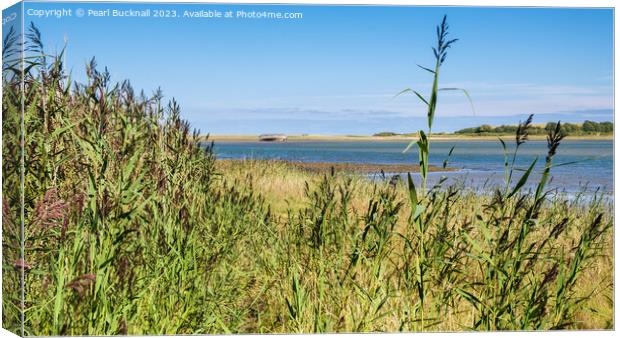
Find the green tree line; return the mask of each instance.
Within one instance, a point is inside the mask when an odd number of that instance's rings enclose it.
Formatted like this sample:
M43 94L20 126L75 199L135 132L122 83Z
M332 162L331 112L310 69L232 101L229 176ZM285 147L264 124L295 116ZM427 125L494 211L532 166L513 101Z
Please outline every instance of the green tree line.
M587 120L580 124L566 123L562 124L561 129L565 135L582 135L605 134L609 134L613 133L613 122L596 122ZM501 125L496 127L486 124L480 126L462 129L455 132L457 134L507 134L516 132L518 126L514 125ZM532 126L530 130L530 134L545 134L556 127L556 123L552 122L548 122L545 126Z

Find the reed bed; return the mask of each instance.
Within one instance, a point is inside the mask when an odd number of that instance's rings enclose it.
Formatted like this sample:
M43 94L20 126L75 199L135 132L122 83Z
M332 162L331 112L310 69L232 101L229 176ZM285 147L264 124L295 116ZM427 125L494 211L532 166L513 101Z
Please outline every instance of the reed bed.
M367 179L336 172L314 173L271 162L249 161L226 167L217 166L211 145L197 145L198 134L182 118L176 101L165 102L160 91L148 96L134 91L129 82L112 83L107 69L100 70L93 59L87 67L87 82L74 84L65 72L61 55L45 55L38 31L31 26L27 41L26 71L21 73L15 62L3 62L3 327L19 333L22 317L25 335L72 335L324 332L597 329L613 329L612 202L602 198L569 198L546 191L546 180L554 165L552 156L561 149L560 125L550 133L546 168L535 192L521 190L534 168L517 168L511 160L519 154L506 154L506 185L485 195L452 186L417 187L411 182ZM527 142L528 120L520 126L515 143ZM18 51L16 34L9 34L4 45ZM20 170L20 137L24 136L24 172ZM24 102L23 134L19 132L22 98ZM428 157L422 153L420 168L428 168ZM438 66L446 57L438 52ZM428 140L418 144L428 150ZM20 252L21 240L25 243L23 256ZM19 189L22 174L25 190ZM25 295L22 306L20 283Z

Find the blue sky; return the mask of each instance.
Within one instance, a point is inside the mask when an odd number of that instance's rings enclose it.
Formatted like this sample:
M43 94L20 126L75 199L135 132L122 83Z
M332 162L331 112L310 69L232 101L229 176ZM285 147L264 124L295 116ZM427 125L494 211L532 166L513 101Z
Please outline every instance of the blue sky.
M392 97L408 86L425 94L430 91L432 76L415 65L432 66L436 23L447 13L452 37L460 39L449 52L441 73L440 86L468 88L477 111L474 117L465 96L457 93L443 93L439 100L435 131L448 131L481 124L515 123L530 113L537 114L535 122L559 119L576 122L585 120L613 120L613 11L609 9L566 9L453 7L391 7L212 5L26 3L26 9L73 9L71 18L25 16L26 25L33 21L41 31L47 49L51 52L62 48L66 36L68 43L67 61L75 79L83 78L85 64L94 55L101 66L108 66L115 80L130 79L134 86L148 92L160 86L168 98L175 97L182 106L182 115L201 131L216 134L251 134L271 132L322 134L369 134L381 131L411 132L424 127L425 109L414 96ZM296 12L304 14L302 19L147 18L75 17L76 8L89 9L175 9L180 17L185 10L193 10Z

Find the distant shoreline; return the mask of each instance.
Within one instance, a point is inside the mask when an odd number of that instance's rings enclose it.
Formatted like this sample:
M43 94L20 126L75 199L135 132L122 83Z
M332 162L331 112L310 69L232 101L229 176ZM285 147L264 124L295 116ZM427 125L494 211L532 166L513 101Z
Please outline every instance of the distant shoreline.
M319 141L411 141L419 139L414 136L405 136L401 135L393 136L366 136L344 135L288 135L288 142ZM461 141L465 140L480 141L497 141L498 137L508 141L515 136L511 134L503 135L486 135L482 136L470 135L442 134L431 135L432 141ZM212 141L231 142L258 142L258 135L209 135L208 140ZM607 140L613 140L613 135L587 135L577 136L567 136L565 140L582 140L586 141ZM546 135L530 135L529 140L546 140ZM201 136L202 141L205 136Z

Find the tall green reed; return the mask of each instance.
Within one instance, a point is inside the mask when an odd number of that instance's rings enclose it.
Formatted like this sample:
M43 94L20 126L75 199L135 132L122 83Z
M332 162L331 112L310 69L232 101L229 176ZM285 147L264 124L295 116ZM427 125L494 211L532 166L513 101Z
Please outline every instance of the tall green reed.
M410 220L414 225L413 242L405 236L406 248L412 250L411 255L412 262L407 264L405 270L409 274L410 268L415 271L411 274L416 276L412 281L417 291L418 303L410 312L417 318L419 312L420 324L423 329L425 325L424 311L427 292L427 272L433 263L433 258L429 255L433 252L434 236L428 233L429 219L424 217L425 211L430 211L431 215L438 210L433 211L430 199L423 203L423 199L427 197L427 182L430 151L430 139L438 101L438 92L443 91L451 91L458 90L463 92L471 103L471 98L466 90L459 88L439 88L439 76L441 68L446 59L448 49L459 39L448 39L448 31L447 16L444 16L440 24L436 27L437 39L437 46L432 48L435 59L435 64L433 69L417 65L422 69L432 74L433 78L430 96L428 100L417 91L408 88L397 94L412 93L427 107L427 133L422 130L418 132L419 139L410 143L404 151L408 151L415 143L418 149L421 183L420 190L416 189L410 174L408 176L409 201L411 206L412 213Z
M448 49L459 39L448 39L449 31L448 33L449 26L447 23L447 16L444 16L440 24L436 27L437 41L436 47L432 47L435 59L435 64L433 69L418 65L422 69L434 75L429 99L427 99L417 91L410 88L404 89L395 96L399 96L405 93L413 93L427 108L427 132L420 130L418 133L419 139L410 143L403 152L407 151L412 147L414 143L418 146L421 182L421 191L422 197L426 192L427 180L430 150L430 138L432 133L432 129L438 102L438 93L441 91L462 91L466 96L472 105L473 112L473 104L468 92L464 89L460 88L439 88L439 76L441 67L446 60Z

